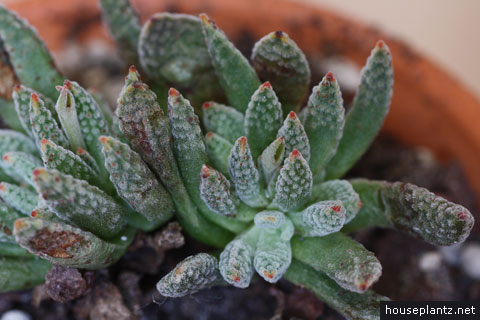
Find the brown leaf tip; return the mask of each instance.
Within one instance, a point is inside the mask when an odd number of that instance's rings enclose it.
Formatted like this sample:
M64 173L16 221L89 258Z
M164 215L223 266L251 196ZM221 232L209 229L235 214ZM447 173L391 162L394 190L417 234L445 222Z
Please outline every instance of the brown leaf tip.
M207 166L209 165L204 164L202 167L201 171L201 175L203 179L204 179L208 178L211 174L211 167Z
M213 132L208 132L206 135L207 138L209 139L213 138L214 134Z

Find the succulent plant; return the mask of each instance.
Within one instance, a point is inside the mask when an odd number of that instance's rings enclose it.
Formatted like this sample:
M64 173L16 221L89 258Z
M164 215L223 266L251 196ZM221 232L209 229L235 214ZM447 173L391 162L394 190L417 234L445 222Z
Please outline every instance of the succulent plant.
M351 319L378 319L380 301L388 299L368 289L381 276L381 264L372 253L348 236L348 232L374 226L397 229L436 245L450 245L465 240L473 225L473 217L467 209L409 183L340 179L364 153L377 134L388 112L393 86L393 68L388 46L381 40L373 49L361 74L361 83L351 108L346 115L338 82L330 71L314 88L302 110L310 83L310 69L304 54L288 35L280 31L269 33L255 44L250 63L204 13L199 18L181 14L157 13L142 27L128 1L100 0L104 16L127 61L137 63L145 77L143 82L136 67L130 67L114 114L78 83L64 79L54 66L52 58L31 27L4 7L0 7L0 36L6 59L0 61L9 72L12 94L1 101L5 122L13 128L0 131L1 171L0 202L0 272L10 276L6 283L0 281L0 291L14 290L39 283L51 263L83 269L105 268L120 258L137 230L152 231L175 216L186 232L199 241L222 249L219 258L204 252L187 258L156 285L160 293L169 297L183 296L222 282L243 288L248 287L255 273L272 284L283 277L314 292L318 297Z

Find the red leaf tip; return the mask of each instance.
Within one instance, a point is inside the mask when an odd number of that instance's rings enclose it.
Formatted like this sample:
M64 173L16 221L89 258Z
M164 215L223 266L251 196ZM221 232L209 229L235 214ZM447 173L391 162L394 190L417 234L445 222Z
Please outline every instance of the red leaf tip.
M20 91L22 89L22 85L18 84L14 86L13 90L16 92Z
M107 141L107 137L105 136L101 136L100 135L99 140L102 144L105 144ZM81 151L80 150L80 147L79 150L77 152ZM83 149L82 150L83 152Z
M31 217L36 217L37 213L36 209L35 211L34 209L31 213Z
M6 187L5 187L4 183L0 183L0 190L1 192L5 192L6 191Z
M36 93L32 93L31 95L31 99L34 103L38 103L39 99L38 95Z
M213 132L208 132L206 135L207 138L213 138L214 134Z
M33 170L33 176L36 177L42 173L43 171L44 173L44 169L42 168L37 168Z
M261 91L265 89L265 88L272 89L272 87L269 81L267 81L263 83L260 87L260 89Z
M386 45L384 41L383 40L379 40L376 44L375 48L376 46L376 48L381 49L385 47L386 47Z
M325 77L327 81L332 82L336 80L332 72L328 72Z
M459 219L463 221L467 220L468 216L468 214L466 212L462 211L458 212L456 214Z
M72 85L70 81L69 80L65 80L64 83L64 85L67 89L72 90Z
M340 212L341 210L341 206L334 206L330 208L335 212Z
M297 116L296 116L295 112L291 111L291 113L290 111L288 117L292 119L292 120L296 120Z
M168 94L170 94L168 95L172 97L176 97L180 96L180 95L179 91L172 87L171 89L170 87Z
M42 146L48 143L48 140L46 138L42 138L41 140L41 144Z
M291 158L298 158L302 155L301 154L297 149L295 149L291 152L290 157Z
M203 109L205 110L213 106L213 102L209 101L207 102L205 102L202 106Z
M129 68L129 72L132 73L136 73L137 71L136 67L133 65L132 64Z

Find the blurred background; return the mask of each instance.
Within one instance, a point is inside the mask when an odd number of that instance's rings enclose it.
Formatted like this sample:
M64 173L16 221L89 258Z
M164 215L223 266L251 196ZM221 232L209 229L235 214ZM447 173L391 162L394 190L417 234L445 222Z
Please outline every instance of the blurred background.
M479 35L480 29L480 0L459 0L455 1L439 0L424 0L420 1L410 0L401 1L391 0L345 0L341 1L333 0L291 0L298 2L307 3L334 11L358 21L366 23L404 41L409 45L426 55L445 69L453 74L480 98L480 64L478 60L480 56L480 39ZM10 4L27 3L32 0L2 0L0 3ZM141 5L141 1L135 1Z
M308 3L330 9L351 18L371 25L398 38L427 56L455 76L480 97L480 0L460 0L456 1L436 0L424 0L420 1L410 0L401 1L389 0L365 0L361 1L353 0L294 0L303 3Z

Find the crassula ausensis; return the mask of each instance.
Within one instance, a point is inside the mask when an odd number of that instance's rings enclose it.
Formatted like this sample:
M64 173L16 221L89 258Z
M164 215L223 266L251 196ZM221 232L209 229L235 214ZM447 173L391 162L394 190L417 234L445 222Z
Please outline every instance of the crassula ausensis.
M221 282L245 289L256 275L273 284L283 277L314 292L318 297L350 319L377 319L379 302L388 299L368 289L380 277L382 268L374 254L348 236L348 232L374 226L397 229L436 245L445 246L464 241L473 226L473 217L467 209L412 184L361 179L346 180L341 178L364 153L377 134L388 112L393 89L393 73L391 56L387 45L381 40L374 47L361 74L361 82L351 108L346 114L338 81L330 71L308 96L310 70L305 55L288 35L280 31L270 33L256 43L249 62L206 15L156 14L142 26L128 1L100 0L104 17L126 60L140 68L130 67L114 113L101 99L74 82L63 78L46 47L28 24L4 7L0 6L0 28L3 86L1 105L3 120L12 128L0 130L0 198L0 291L16 290L41 283L51 263L82 269L103 269L118 260L126 250L137 230L152 231L174 217L191 237L222 250L218 256L202 253L189 257L157 283L158 292L168 297L184 296Z

